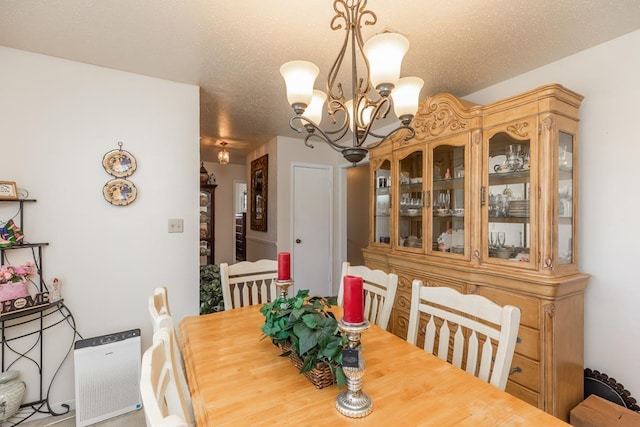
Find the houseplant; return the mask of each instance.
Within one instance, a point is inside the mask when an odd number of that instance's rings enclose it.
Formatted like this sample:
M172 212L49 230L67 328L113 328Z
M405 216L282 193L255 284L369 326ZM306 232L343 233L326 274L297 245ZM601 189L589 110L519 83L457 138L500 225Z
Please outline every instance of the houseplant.
M224 309L222 291L220 277L219 265L214 264L200 265L200 314L206 314L225 310Z
M261 312L265 318L265 322L262 327L263 339L268 337L283 350L282 356L296 357L301 361L300 372L305 374L311 379L308 373L326 364L330 370L332 378L341 387L345 382L346 378L342 370L342 351L344 340L340 333L334 314L329 310L336 300L319 297L309 297L309 290L299 290L294 298L279 297L261 307Z

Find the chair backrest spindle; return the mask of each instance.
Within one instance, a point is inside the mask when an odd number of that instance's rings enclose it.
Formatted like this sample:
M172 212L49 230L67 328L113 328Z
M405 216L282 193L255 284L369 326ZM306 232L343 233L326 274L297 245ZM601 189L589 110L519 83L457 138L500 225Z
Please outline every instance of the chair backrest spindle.
M363 278L365 298L364 316L371 322L376 324L383 329L387 329L393 305L398 283L398 276L392 272L388 274L381 270L372 270L365 266L351 266L349 262L344 262L342 266L342 272L338 295L338 305L342 305L344 297L344 277L347 275L358 276Z
M265 303L277 297L278 293L275 284L277 277L277 261L264 259L254 262L244 261L234 264L220 263L220 274L225 310L256 304Z
M412 286L412 294L407 342L417 344L421 313L427 316L423 349L479 378L503 390L505 389L515 348L520 319L520 310L516 307L508 305L501 307L490 300L480 295L462 294L451 288L423 286L421 280L414 280Z

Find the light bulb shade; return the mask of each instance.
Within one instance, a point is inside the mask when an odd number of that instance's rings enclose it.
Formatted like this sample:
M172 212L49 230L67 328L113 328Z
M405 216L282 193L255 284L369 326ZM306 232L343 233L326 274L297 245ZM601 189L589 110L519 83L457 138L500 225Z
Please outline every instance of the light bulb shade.
M223 165L228 164L230 160L229 152L224 148L222 150L218 152L218 162Z
M305 111L305 116L315 123L317 126L321 123L323 112L323 107L326 100L327 96L323 91L317 90L313 90L313 94L311 102L308 106Z
M414 116L416 113L418 108L420 92L424 84L423 80L417 77L405 77L399 79L391 94L393 100L394 112L398 118L409 115Z
M313 88L315 80L319 72L319 68L314 64L310 62L297 60L287 62L280 67L280 72L284 79L286 84L288 102L294 109L298 105L304 105L304 108L309 105L312 99Z
M364 108L364 102L360 102L358 106L358 121L359 125L363 128L370 124L372 113L375 107L371 106ZM353 125L354 121L353 114L353 100L349 100L345 102L345 106L349 114L350 119L349 124L350 129L353 133ZM364 101L364 98L361 100Z
M409 46L409 40L401 34L388 32L376 35L369 39L364 46L364 52L370 67L370 83L376 88L381 85L395 85L399 78L401 65L404 56L408 50Z

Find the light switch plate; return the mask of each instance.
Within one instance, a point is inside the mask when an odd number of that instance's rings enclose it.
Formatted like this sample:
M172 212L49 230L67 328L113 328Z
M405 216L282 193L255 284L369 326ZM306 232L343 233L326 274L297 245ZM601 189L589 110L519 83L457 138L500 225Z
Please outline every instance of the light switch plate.
M183 223L183 219L169 219L168 222L168 232L171 233L182 233L184 228Z

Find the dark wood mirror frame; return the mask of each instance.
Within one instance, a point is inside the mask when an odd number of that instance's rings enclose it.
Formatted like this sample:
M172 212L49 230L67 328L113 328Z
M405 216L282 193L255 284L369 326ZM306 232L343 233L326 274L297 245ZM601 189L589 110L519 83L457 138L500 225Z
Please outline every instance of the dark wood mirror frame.
M268 200L267 196L268 180L268 154L265 155L251 162L251 210L250 226L252 230L267 232L267 205Z

